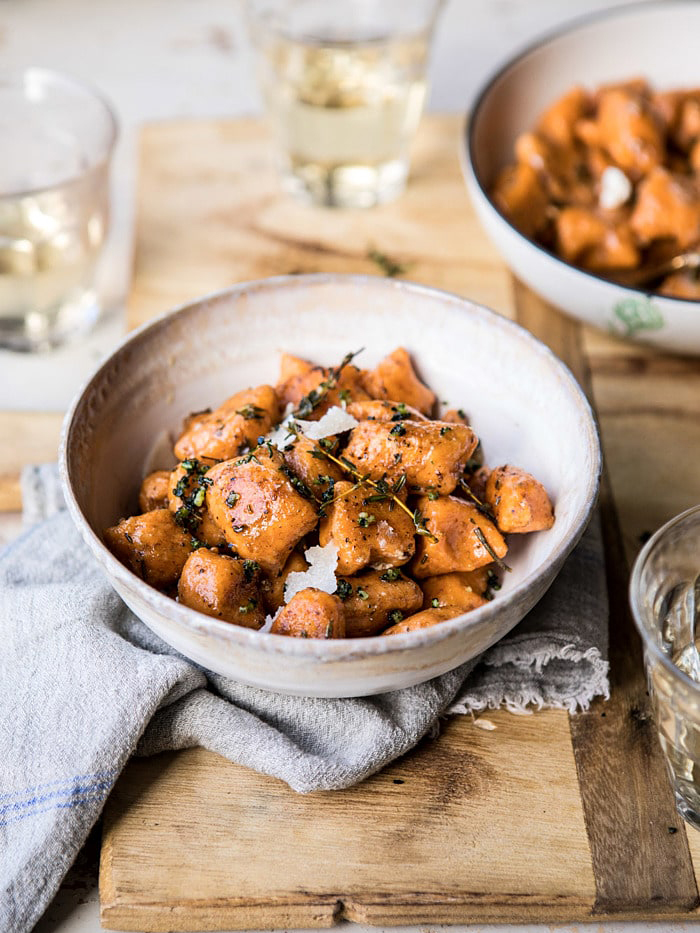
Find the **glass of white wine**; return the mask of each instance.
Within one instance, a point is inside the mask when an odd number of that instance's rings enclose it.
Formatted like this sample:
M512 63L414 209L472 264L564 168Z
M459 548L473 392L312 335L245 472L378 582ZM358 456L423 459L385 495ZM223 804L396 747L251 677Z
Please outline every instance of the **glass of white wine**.
M115 117L109 105L93 89L64 75L46 69L30 68L17 73L0 73L0 138L3 142L0 163L0 347L20 351L37 351L51 348L92 327L100 312L95 282L96 267L109 224L109 164L117 133Z
M430 40L442 0L249 0L248 8L263 97L277 142L284 188L310 203L341 207L368 207L395 199L405 188L409 167L409 149L422 112L427 90L426 77Z

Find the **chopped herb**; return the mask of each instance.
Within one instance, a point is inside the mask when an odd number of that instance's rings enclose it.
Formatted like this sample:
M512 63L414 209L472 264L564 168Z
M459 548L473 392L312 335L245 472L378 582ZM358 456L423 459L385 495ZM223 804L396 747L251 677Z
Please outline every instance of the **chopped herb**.
M434 501L438 499L439 498L439 494L436 490L432 489L430 489L427 494L428 498L430 501Z
M340 401L346 403L351 400L351 393L349 389L344 388L344 389L339 390L339 397Z
M442 426L440 430L440 436L444 436L452 431L452 428L448 426Z
M406 434L406 429L403 423L400 421L389 431L390 435L398 436L402 436Z
M181 462L181 467L188 473L195 469L198 465L198 461L195 459L186 459Z
M357 587L357 595L361 600L365 601L369 599L369 594L363 587Z
M131 544L133 544L133 538L129 532L125 532L125 537L127 541Z
M314 496L304 482L285 464L284 464L279 467L280 472L282 472L289 481L293 488L304 498L313 500Z
M377 265L387 277L394 277L405 274L408 267L404 264L391 257L375 248L368 249L367 258Z
M246 614L256 609L257 603L255 599L249 599L245 604L239 605L239 613Z
M331 638L333 635L333 624L332 620L328 622L325 632L325 638Z
M194 532L199 524L200 518L192 509L186 506L180 506L173 515L177 524L187 531Z
M240 498L240 494L232 490L228 495L225 501L228 507L233 507L237 503Z
M400 570L396 568L390 568L380 575L380 580L383 582L395 582L404 578Z
M251 582L260 569L259 563L254 560L248 559L244 559L242 564L245 582Z
M241 409L234 412L247 420L261 420L267 414L266 410L258 406L251 404L247 404Z
M457 409L457 413L458 417L462 419L464 421L468 421L467 416L465 412L462 408L458 408L460 409Z
M204 504L206 493L206 488L202 486L197 489L193 496L192 500L192 504L196 507L200 507Z
M330 451L334 449L335 443L331 438L322 438L318 441L323 449Z
M431 600L431 607L435 609L440 607L440 602L439 598L435 597Z
M306 630L304 630L300 633L300 637L303 638L308 639L309 637L308 632L307 634Z
M351 584L344 580L337 580L337 587L335 593L342 601L348 598L352 595L353 589Z
M376 521L376 516L372 514L365 511L361 511L358 515L357 521L360 526L366 528L371 524Z
M175 497L182 498L185 494L187 490L188 482L188 477L183 475L178 481L172 492Z
M205 543L195 537L191 537L190 544L193 550L197 550L206 547Z
M402 474L396 481L394 485L391 490L393 495L397 494L402 490L406 483L407 479L406 474Z
M258 464L260 464L259 460L256 456L253 450L246 455L237 460L234 465L238 466L250 463L252 461Z
M392 623L392 624L396 624L404 620L404 615L402 611L398 609L393 609L388 614L388 621Z
M316 459L321 460L327 460L326 454L321 450L315 449L310 452L311 456Z
M487 574L487 585L489 588L497 591L501 589L501 584L498 577L493 571L489 570Z

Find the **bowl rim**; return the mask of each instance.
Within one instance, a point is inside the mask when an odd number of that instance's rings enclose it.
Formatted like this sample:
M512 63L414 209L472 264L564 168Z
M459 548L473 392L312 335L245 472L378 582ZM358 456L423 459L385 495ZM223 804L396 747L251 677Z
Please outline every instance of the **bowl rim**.
M642 296L665 303L671 301L673 309L685 313L697 315L700 299L681 298L616 282L590 270L583 269L566 260L520 231L495 203L477 171L474 156L475 125L480 111L496 83L522 61L540 49L585 27L612 19L624 19L631 15L652 10L668 11L670 6L697 7L697 0L639 0L630 4L620 5L581 15L543 33L523 46L519 50L496 67L479 86L472 99L472 104L465 116L460 141L460 160L463 173L473 184L488 206L499 218L507 228L526 244L532 247L544 257L566 269L606 286L621 290L637 297Z
M592 470L587 478L584 500L572 518L569 533L548 558L547 565L557 565L558 571L585 531L596 503L602 466L602 454L597 421L589 401L570 370L551 349L520 324L484 306L451 292L431 286L372 275L332 273L282 275L239 283L212 292L163 312L127 334L84 382L74 398L63 420L59 448L59 473L68 511L82 538L105 571L127 590L135 591L149 607L194 632L212 634L241 647L255 646L271 654L290 655L330 662L346 660L361 654L383 655L417 648L449 638L459 629L498 615L532 587L547 568L539 565L510 591L479 608L427 628L383 638L376 636L327 640L287 638L230 624L182 605L150 585L124 566L109 550L84 517L72 487L70 446L76 418L90 390L117 358L150 333L166 328L170 321L203 305L266 289L304 288L328 284L357 284L435 297L456 307L468 307L470 311L512 332L561 375L587 421L586 445L592 456Z
M681 524L687 519L700 513L700 505L695 505L678 514L659 527L644 545L634 561L628 586L628 599L635 624L644 650L650 652L653 656L669 673L695 692L700 694L700 683L692 678L677 666L652 637L646 618L646 614L642 607L641 590L641 577L648 559L658 542L675 526Z

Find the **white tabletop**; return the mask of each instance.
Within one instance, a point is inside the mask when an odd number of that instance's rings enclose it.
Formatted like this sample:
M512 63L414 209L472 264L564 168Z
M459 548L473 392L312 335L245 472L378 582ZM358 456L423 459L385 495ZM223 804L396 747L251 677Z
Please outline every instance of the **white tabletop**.
M35 64L70 72L99 86L115 105L122 129L113 171L114 219L105 279L107 315L91 337L56 353L34 356L0 353L0 409L64 410L76 389L124 329L121 303L128 288L134 192L135 143L139 125L145 121L170 118L235 116L260 112L260 101L253 79L251 55L240 3L230 0L11 0L0 3L0 64L4 68ZM500 61L538 35L575 16L610 6L605 0L448 0L436 33L432 60L430 109L463 112L480 82ZM78 865L36 929L42 933L95 933L100 930L96 881L97 836L79 859ZM700 931L698 923L594 924L555 927L563 932L592 931L599 933ZM554 927L553 926L430 927L463 932L486 929L493 933L545 933ZM0 547L20 531L19 516L3 516L0 520ZM409 929L426 933L427 927ZM353 925L357 930L377 930Z

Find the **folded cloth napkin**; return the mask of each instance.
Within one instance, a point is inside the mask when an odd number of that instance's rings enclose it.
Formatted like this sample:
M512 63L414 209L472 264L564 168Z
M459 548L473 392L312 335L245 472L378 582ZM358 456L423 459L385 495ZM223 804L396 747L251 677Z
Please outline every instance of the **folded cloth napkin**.
M22 478L26 522L34 525L0 557L0 931L22 933L30 929L46 907L95 822L116 779L130 756L201 745L238 763L286 781L296 792L343 788L362 780L414 746L446 714L502 706L521 711L527 706L585 709L595 695L607 695L607 610L600 530L595 520L544 599L512 633L479 659L424 684L369 698L335 700L288 697L249 687L201 669L166 645L129 611L105 579L63 508L54 466L30 468Z

